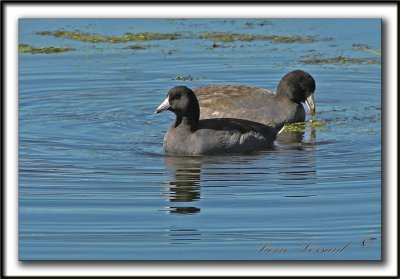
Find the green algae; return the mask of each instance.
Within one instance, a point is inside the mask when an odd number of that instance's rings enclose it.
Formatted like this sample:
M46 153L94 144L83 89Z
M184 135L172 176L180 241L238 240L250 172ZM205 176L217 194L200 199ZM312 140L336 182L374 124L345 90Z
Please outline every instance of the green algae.
M273 23L267 20L264 20L260 22L250 22L252 21L245 22L245 25L248 27L253 27L257 25L257 26L261 26L262 27L268 25L273 25Z
M368 47L367 45L363 44L353 44L353 46L352 46L354 50L358 50L367 52L377 55L381 56L381 52L376 50L374 50Z
M181 34L173 33L137 33L131 34L133 33L129 33L125 34L124 39L128 41L141 41L160 40L176 40L182 37L182 35Z
M194 78L190 75L186 76L178 76L174 78L174 80L187 81L193 81Z
M307 128L308 127L315 128L319 128L323 127L328 123L324 121L317 121L313 120L315 121L303 122L301 122L288 124L284 126L284 131L287 132L305 132Z
M310 36L303 37L299 36L291 36L269 35L256 35L237 33L212 32L211 32L204 32L198 36L201 39L210 39L215 41L226 42L231 42L244 41L248 42L256 40L267 41L272 41L278 43L311 43L315 41L315 38Z
M23 44L19 44L19 46L18 48L20 53L28 53L35 54L40 53L44 54L57 53L65 52L74 50L73 48L53 47L54 46L46 47L36 47L31 45Z
M103 42L110 43L122 43L134 41L139 41L162 40L175 40L181 37L181 34L171 33L152 33L148 32L140 33L126 33L120 37L112 36L108 36L97 34L86 33L78 31L73 31L58 30L54 31L39 31L35 33L43 36L52 36L60 38L64 38L74 40L93 43L99 43Z
M252 35L244 34L232 33L212 32L204 32L198 37L201 39L210 39L216 41L226 42L243 41L252 41L256 38Z
M206 48L206 49L210 50L218 48L233 48L237 47L233 45L219 44L218 44L214 41L212 45L211 46ZM242 47L243 47L243 45L239 46Z
M266 41L270 41L278 43L311 43L316 41L316 37L308 36L303 37L299 36L261 35L237 33L211 32L204 32L200 34L188 33L178 34L180 33L153 33L149 32L135 33L126 33L122 36L107 36L99 34L81 32L81 31L54 30L56 31L40 31L36 32L37 35L48 36L53 36L59 38L63 38L80 41L94 43L124 43L134 41L168 40L175 40L184 38L205 39L222 42L248 42L257 40Z
M332 57L328 58L324 58L315 56L310 56L306 57L302 57L304 59L300 61L306 64L339 64L343 65L354 64L365 65L372 64L376 64L380 62L380 60L378 59L368 57L366 58L353 58L341 56Z
M129 45L122 48L124 49L137 50L142 50L147 49L152 46L148 45Z
M260 40L269 40L273 41L277 43L311 43L315 42L316 39L314 37L310 36L301 37L299 36L292 36L288 37L276 35L273 35L269 36L261 36Z

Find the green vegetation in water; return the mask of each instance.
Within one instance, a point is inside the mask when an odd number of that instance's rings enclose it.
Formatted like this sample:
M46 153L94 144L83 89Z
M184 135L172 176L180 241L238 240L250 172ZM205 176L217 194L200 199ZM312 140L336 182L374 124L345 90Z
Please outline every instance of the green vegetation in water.
M230 45L218 44L214 42L213 42L212 46L207 48L209 50L215 49L218 48L235 48L235 46L234 45ZM241 47L243 47L242 45Z
M231 33L211 32L204 32L198 37L201 39L211 39L215 41L227 42L242 41L250 41L254 40L254 36L252 35L245 34Z
M163 55L171 55L181 50L177 48L172 48L174 49L162 49L161 52Z
M253 26L257 25L262 27L268 25L273 25L272 22L271 22L267 20L264 20L260 22L253 22L249 21L244 24L248 27L255 27Z
M381 52L379 51L374 50L368 47L367 45L363 44L353 44L353 49L356 50L364 51L377 55L381 56Z
M315 121L315 120L313 121L305 122L301 122L288 124L284 126L284 132L305 132L308 126L312 128L318 128L323 127L328 123L324 121Z
M107 42L108 43L122 43L134 41L166 40L174 40L182 38L186 38L209 39L222 42L252 41L256 40L271 41L278 43L311 43L315 41L315 37L309 36L302 37L298 36L263 35L256 35L237 33L211 32L204 32L199 35L188 33L184 35L176 33L152 33L148 32L140 33L125 33L122 37L112 36L107 36L99 34L88 33L77 31L56 30L54 31L39 31L35 33L44 36L51 36L86 42L95 43Z
M24 44L19 44L19 52L24 53L31 53L33 54L40 53L44 54L57 53L65 52L75 50L72 48L52 47L53 46L47 47L35 47L30 45Z
M210 39L216 41L226 42L247 41L261 40L266 41L272 41L278 43L311 43L315 41L315 38L310 36L303 37L297 36L292 36L266 35L256 35L236 33L211 32L204 32L198 37L201 39Z
M186 76L178 76L174 78L174 80L187 81L193 81L194 78L190 75Z
M300 61L306 64L340 64L344 65L351 64L361 64L359 65L376 64L380 62L380 60L379 59L371 58L352 58L341 56L327 58L323 58L314 56L309 56Z
M139 41L162 40L174 40L180 38L181 36L180 34L170 33L133 33L127 33L120 37L111 37L97 34L93 34L76 31L71 31L58 30L54 31L42 31L36 32L36 34L46 36L51 36L64 38L86 42L97 43L101 42L114 43L121 43L133 41Z
M123 49L139 50L143 50L148 48L152 46L149 45L127 45L129 46L125 46Z

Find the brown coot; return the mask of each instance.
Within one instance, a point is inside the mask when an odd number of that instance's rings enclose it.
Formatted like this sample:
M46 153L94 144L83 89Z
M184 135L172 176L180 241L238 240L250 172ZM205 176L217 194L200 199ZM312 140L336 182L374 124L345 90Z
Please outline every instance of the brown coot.
M255 87L235 85L209 86L204 86L193 89L198 99L201 109L200 119L219 118L235 118L244 119L261 123L266 125L273 126L305 121L306 113L301 103L305 101L313 118L315 113L314 92L316 87L314 78L307 72L300 70L295 70L285 75L281 80L275 94L268 90Z

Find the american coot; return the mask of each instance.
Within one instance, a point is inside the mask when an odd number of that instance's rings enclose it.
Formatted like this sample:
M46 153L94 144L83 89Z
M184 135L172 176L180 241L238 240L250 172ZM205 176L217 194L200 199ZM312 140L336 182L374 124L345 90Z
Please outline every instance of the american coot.
M225 118L199 120L200 113L200 109L198 101L193 91L185 86L177 86L170 90L167 97L163 103L157 108L156 113L159 113L165 110L170 110L176 114L176 119L165 135L164 140L164 150L168 153L187 155L219 154L238 153L248 153L254 151L272 147L277 134L277 130L282 127L273 128L262 124L246 120Z
M307 72L300 70L295 70L285 75L281 80L278 86L276 94L264 89L247 86L233 86L229 85L223 86L205 86L192 89L198 98L201 109L200 119L219 118L237 118L244 119L261 123L271 126L275 126L279 124L285 124L305 121L306 114L301 102L305 102L309 109L312 118L315 113L314 96L315 86L315 82L312 76Z

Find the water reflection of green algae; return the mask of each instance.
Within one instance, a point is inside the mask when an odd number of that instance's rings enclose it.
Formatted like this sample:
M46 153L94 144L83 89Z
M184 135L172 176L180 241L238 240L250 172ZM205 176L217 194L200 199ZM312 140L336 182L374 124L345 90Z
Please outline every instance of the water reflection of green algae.
M22 53L29 53L33 54L40 53L45 54L54 53L58 53L70 51L74 50L73 48L59 47L52 47L54 46L46 47L36 47L31 45L23 44L19 44L19 52Z

